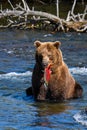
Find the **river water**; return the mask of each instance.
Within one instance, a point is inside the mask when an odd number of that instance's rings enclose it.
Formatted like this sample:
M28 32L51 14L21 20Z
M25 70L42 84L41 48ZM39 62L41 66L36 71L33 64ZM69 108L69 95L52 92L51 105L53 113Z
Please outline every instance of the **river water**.
M87 113L83 111L87 106L87 34L85 33L79 34L81 33L57 33L52 34L48 32L43 31L15 30L0 30L0 130L86 130L87 128ZM82 86L84 90L83 97L79 99L77 99L66 101L62 103L39 103L34 101L33 97L27 97L25 92L26 88L30 87L31 85L31 78L32 72L35 62L35 57L34 59L35 52L35 48L33 44L35 40L48 41L54 41L58 40L61 41L61 49L63 53L64 59L64 60L67 64L72 74L75 78Z

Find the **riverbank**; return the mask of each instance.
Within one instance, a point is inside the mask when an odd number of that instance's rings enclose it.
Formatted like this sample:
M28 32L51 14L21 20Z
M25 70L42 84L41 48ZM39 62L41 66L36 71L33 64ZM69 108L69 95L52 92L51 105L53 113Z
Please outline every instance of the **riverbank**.
M76 0L74 2L71 7L67 12L66 18L62 18L60 14L61 14L61 10L60 9L57 17L55 14L56 12L52 9L54 9L54 7L52 3L50 10L51 8L52 13L49 13L48 9L46 13L46 11L41 11L44 9L34 10L36 9L33 5L31 10L31 7L23 0L22 0L22 4L18 3L20 4L13 5L9 0L9 4L11 9L6 8L5 10L1 9L0 16L1 19L0 24L0 28L9 28L26 29L40 29L49 30L53 32L61 31L66 32L71 31L82 32L86 32L87 30L87 6L85 6L84 11L83 10L83 8L80 9L80 12L82 11L84 12L83 13L77 13L76 15L76 9L78 4ZM60 2L57 6L57 7L59 6L60 8ZM62 12L64 16L65 16L65 12ZM55 7L56 9L56 4ZM44 7L43 5L42 7ZM48 7L47 5L46 7ZM63 6L64 8L64 5Z

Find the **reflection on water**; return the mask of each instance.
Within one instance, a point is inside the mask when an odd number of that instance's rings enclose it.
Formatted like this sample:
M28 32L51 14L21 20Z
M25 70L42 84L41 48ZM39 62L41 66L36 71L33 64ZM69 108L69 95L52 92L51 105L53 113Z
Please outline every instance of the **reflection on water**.
M48 129L63 130L85 130L87 126L86 123L84 126L84 121L82 122L77 121L79 120L74 120L73 116L78 113L79 113L80 110L84 110L84 109L87 105L87 88L86 90L87 84L87 37L85 33L82 34L78 33L60 33L52 34L49 32L40 31L36 31L32 30L33 31L13 30L1 30L0 33L0 130L5 130L9 129L14 130L12 129L19 130L34 130L45 129L50 130ZM63 102L63 103L37 102L34 101L33 97L27 97L25 92L26 88L30 87L31 85L31 78L32 72L35 62L35 48L33 44L35 40L48 41L54 41L58 40L62 42L61 47L63 54L65 62L67 63L71 72L75 78L82 86L84 90L83 97L79 99L67 101Z
M35 105L39 108L40 112L39 111L38 116L44 116L49 115L58 114L65 111L67 108L68 110L68 106L67 106L63 103L40 103Z

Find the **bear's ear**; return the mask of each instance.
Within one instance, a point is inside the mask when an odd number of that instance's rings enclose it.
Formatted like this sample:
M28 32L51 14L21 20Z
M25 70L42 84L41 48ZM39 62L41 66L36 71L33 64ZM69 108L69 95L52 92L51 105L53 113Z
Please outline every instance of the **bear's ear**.
M61 44L61 42L60 41L56 41L52 44L58 49Z
M41 42L39 41L35 41L34 44L36 47L37 49L41 44Z

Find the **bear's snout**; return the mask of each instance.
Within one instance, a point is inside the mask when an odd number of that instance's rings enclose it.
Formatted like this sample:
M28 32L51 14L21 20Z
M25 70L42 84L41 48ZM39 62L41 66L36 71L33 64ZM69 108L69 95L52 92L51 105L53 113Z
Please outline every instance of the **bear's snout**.
M44 68L48 66L49 64L49 58L47 57L43 57L42 62L42 64Z

